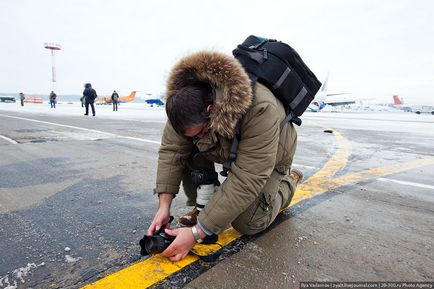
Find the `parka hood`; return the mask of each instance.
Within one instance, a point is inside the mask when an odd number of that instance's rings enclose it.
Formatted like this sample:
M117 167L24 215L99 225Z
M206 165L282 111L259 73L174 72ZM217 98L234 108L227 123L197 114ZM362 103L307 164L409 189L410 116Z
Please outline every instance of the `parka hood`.
M189 55L183 58L175 65L170 73L167 83L166 92L166 99L172 97L177 90L187 85L200 81L207 82L212 85L216 92L214 105L210 115L210 129L218 133L227 138L232 139L235 134L235 128L238 120L246 113L252 102L253 96L250 80L247 74L241 65L235 58L219 52L201 51Z

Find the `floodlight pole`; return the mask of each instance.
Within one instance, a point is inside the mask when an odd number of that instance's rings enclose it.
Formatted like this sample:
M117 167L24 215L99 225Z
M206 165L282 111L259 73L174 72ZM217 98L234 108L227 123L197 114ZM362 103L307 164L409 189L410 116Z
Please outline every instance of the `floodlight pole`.
M56 73L55 60L55 51L57 50L61 50L61 45L52 43L44 43L44 48L48 49L51 51L52 67L52 91L55 91Z

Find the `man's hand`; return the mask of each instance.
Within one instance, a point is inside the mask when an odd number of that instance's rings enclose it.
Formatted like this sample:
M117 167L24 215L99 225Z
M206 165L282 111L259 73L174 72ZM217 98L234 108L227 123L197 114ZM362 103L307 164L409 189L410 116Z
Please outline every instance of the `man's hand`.
M165 208L159 208L150 226L147 231L147 236L151 236L155 233L154 232L159 230L163 225L167 224L165 228L170 228L169 222L170 216L170 210Z
M147 231L147 236L152 236L154 232L159 230L164 224L167 224L166 228L169 228L170 210L171 202L173 198L173 194L160 194L159 198L160 202L159 208L150 226Z
M186 228L179 228L174 230L166 229L165 231L168 235L175 236L176 238L166 250L161 253L162 256L167 257L172 261L178 261L184 258L194 246L196 242L193 235L190 227Z

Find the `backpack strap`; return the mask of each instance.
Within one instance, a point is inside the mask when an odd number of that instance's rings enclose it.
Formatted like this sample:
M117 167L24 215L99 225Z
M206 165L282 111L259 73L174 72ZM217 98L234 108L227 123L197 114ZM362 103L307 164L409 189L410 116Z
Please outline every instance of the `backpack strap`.
M222 176L227 177L228 175L228 171L230 171L231 164L236 160L237 156L237 152L240 139L240 134L241 123L243 119L242 117L237 123L236 126L236 132L231 144L229 155L228 159L223 163L223 169L220 173Z
M282 129L286 123L291 122L299 126L302 124L302 120L298 117L290 110L289 109L289 113L285 118L280 124L280 129Z

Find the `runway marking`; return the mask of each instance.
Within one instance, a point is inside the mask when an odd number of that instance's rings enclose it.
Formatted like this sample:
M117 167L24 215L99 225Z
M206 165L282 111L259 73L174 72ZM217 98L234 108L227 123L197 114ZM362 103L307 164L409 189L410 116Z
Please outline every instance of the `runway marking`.
M377 180L389 182L392 182L405 185L417 187L430 189L434 190L434 186L425 184L410 182L406 181L402 181L393 179L385 178L378 178Z
M297 188L296 194L294 197L294 201L290 203L293 205L305 199L314 197L323 193L340 187L365 181L388 175L394 174L425 166L434 165L434 157L430 157L428 158L415 160L395 165L383 167L371 168L357 172L347 174L343 176L332 179L325 178L321 180L315 179L311 180L315 175L308 179ZM312 190L313 186L318 191Z
M321 126L325 129L332 130L334 135L338 142L339 146L337 150L333 156L326 163L320 170L300 185L299 185L291 203L291 204L295 204L303 200L311 197L317 194L324 192L326 187L328 187L328 184L325 184L325 180L329 181L337 172L346 166L349 157L351 153L351 146L348 140L343 137L340 133L333 129L325 126Z
M86 128L62 124L50 122L27 118L20 117L2 114L0 114L0 116L29 121L39 123L51 125L68 128L85 131L97 133L104 134L110 137L117 138L131 139L132 140L156 144L160 145L160 142L141 138L125 136L120 135L97 130L93 129Z
M0 135L0 139L1 138L13 144L19 144L14 140L12 139L2 135Z
M81 287L84 289L124 289L147 288L165 279L174 273L191 264L199 260L198 256L190 254L181 260L176 262L171 262L166 258L159 255L153 255L148 259L132 265L122 270L107 276L94 283ZM218 244L222 246L226 245L239 238L242 235L232 228L229 228L219 236ZM210 245L199 245L201 244L195 246L195 250L199 255L201 251L208 251L207 248Z
M356 183L363 181L412 169L424 166L434 165L434 157L423 159L386 167L371 168L332 179L334 175L346 166L351 151L351 147L348 141L337 131L333 130L333 134L338 142L338 148L336 152L322 168L298 187L291 206L293 206L303 200L313 197L342 186ZM84 289L98 289L102 288L119 289L129 288L133 289L138 288L144 289L161 282L172 274L193 263L199 260L197 256L190 254L186 258L177 262L171 262L170 260L159 255L153 255L146 259L105 277L93 283L82 287ZM236 231L232 227L220 234L218 243L223 246L231 243L242 235ZM195 251L200 252L201 250L209 252L207 245L195 245Z

